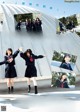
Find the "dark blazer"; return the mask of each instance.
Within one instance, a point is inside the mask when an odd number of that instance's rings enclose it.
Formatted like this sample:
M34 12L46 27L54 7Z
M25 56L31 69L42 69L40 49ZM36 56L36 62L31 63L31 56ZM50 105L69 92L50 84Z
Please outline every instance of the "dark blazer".
M67 69L73 71L73 70L70 64L68 63L63 63L59 66L62 68Z
M4 61L0 62L0 65L4 65L2 64L9 65L15 65L15 59L17 56L19 52L19 50L17 50L14 54L9 56L7 54L4 58ZM11 58L13 58L13 61L10 63L7 61Z
M5 64L6 65L5 70L5 78L13 78L17 77L17 75L15 67L14 68L15 63L15 59L19 52L19 50L17 50L14 54L9 56L7 54L4 58L4 61L0 63L0 65ZM11 58L13 58L13 61L11 62L7 61Z
M37 70L35 66L35 59L43 58L44 56L41 55L37 56L33 54L32 53L30 57L25 56L24 53L21 52L20 55L25 61L25 63L27 67L25 73L25 77L29 78L33 77L37 77Z
M67 81L67 79L66 79L62 82L61 80L57 79L56 82L56 86L58 87L65 88L69 88Z
M39 55L39 56L32 54L30 58L24 55L25 54L21 52L20 55L25 61L25 64L28 66L33 65L34 67L35 63L35 59L43 58L45 56Z

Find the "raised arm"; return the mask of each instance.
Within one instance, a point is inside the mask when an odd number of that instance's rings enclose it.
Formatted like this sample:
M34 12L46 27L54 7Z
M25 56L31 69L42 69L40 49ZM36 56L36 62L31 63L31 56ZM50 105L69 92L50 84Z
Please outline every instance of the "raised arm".
M26 59L26 58L23 52L23 50L21 46L19 49L20 53L20 57L24 59L25 61Z
M26 58L23 52L20 52L20 57L24 59L25 61Z
M13 54L13 58L16 58L19 52L19 50L18 50Z

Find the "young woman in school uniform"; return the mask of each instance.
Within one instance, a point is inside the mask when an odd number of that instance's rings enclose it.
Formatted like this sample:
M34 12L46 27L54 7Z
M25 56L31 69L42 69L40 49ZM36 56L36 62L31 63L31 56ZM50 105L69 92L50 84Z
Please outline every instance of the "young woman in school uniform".
M34 85L35 93L36 95L38 92L36 79L37 75L37 70L35 66L35 60L38 59L45 57L42 55L36 56L38 55L33 54L32 50L31 49L27 49L23 54L22 49L23 48L18 49L20 50L20 55L25 61L25 63L27 67L25 72L25 76L27 79L28 87L28 91L29 93L31 89L30 82L32 80Z
M6 56L5 54L4 61L2 62L0 62L0 66L1 65L5 64L6 68L5 66L5 78L7 78L7 82L8 92L9 93L14 91L14 78L18 76L17 75L15 67L15 59L17 56L19 52L19 50L17 50L14 54L13 51L11 48L8 48L7 52L6 50Z
M66 54L64 57L60 66L62 68L73 71L72 66L71 68L71 63L70 62L71 58L69 54Z

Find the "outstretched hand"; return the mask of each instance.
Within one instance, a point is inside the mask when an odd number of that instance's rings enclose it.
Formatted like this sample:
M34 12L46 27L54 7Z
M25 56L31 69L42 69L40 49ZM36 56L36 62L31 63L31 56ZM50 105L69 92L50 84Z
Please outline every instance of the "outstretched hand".
M23 50L21 46L19 49L19 51L22 51Z

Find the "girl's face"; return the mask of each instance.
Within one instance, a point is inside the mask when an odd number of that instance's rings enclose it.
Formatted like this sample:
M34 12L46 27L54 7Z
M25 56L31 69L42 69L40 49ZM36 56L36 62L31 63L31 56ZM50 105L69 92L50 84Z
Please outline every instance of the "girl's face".
M66 63L70 62L71 58L68 56L65 57L65 61Z
M28 52L25 54L29 57L30 57L30 53Z
M7 52L8 56L12 54L13 53L9 50L7 50Z
M64 75L62 76L62 80L64 80L68 78L66 77L68 76Z

